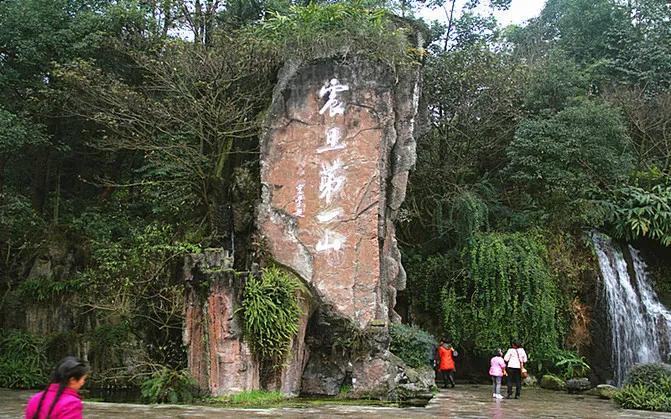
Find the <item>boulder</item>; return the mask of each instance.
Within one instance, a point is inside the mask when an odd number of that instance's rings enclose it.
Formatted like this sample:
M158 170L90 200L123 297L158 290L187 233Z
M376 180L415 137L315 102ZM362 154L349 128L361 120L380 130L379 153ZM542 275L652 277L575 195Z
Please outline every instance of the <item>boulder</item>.
M522 382L524 386L536 386L538 383L538 381L536 377L532 375L529 375L525 378L524 378Z
M574 394L583 392L590 389L592 387L589 379L585 378L578 378L576 379L571 379L566 381L566 388L569 393Z
M540 387L546 389L560 391L566 390L566 384L564 380L556 376L549 374L547 374L542 377L540 384Z
M617 387L611 385L605 384L601 384L588 391L591 392L589 393L604 399L612 399L615 394L618 390Z

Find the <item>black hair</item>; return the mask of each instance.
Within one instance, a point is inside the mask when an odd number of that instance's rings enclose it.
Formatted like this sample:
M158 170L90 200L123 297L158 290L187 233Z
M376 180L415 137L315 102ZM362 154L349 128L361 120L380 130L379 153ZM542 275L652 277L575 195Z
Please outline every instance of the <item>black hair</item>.
M39 414L41 410L43 403L45 397L51 384L59 384L59 388L46 416L46 419L50 419L49 418L57 402L62 395L71 378L78 380L90 372L90 368L88 363L73 356L67 356L60 361L52 372L51 382L43 392L38 404L36 411L32 419L39 419Z
M502 349L499 348L494 351L494 356L503 356L503 352Z

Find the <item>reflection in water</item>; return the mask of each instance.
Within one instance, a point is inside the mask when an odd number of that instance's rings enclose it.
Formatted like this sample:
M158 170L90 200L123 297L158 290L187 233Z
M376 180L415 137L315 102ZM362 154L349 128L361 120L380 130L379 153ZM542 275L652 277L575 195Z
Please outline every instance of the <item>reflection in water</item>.
M493 399L489 410L489 414L492 419L503 419L504 417L504 412L502 406L502 400L498 399Z

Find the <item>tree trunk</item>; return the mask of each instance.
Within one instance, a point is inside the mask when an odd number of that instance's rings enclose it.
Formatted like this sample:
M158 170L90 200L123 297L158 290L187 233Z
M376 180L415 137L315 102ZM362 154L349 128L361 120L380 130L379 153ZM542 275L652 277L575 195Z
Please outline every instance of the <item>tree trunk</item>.
M4 190L5 175L5 171L6 161L7 161L6 157L2 157L1 159L0 157L0 194L1 196Z
M48 192L48 181L50 169L49 166L50 161L48 151L41 150L36 152L34 159L34 164L32 172L31 185L31 203L33 208L38 214L42 214L43 212Z

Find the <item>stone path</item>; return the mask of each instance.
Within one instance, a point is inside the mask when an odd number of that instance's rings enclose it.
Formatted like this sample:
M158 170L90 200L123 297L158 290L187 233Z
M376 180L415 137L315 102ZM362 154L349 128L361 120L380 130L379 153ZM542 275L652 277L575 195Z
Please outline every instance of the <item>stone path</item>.
M335 417L362 418L378 417L389 418L421 418L438 417L461 418L613 418L670 418L671 414L618 409L613 402L589 396L576 396L539 389L524 389L521 400L493 400L488 386L461 385L452 390L442 390L426 408L382 408L332 405L301 409L292 408L270 409L224 409L194 406L190 407L179 406L118 404L90 402L85 404L85 418L131 418L135 419L144 418L156 419L169 418L267 418L280 416L294 418L331 418ZM15 418L22 417L26 399L33 393L22 391L0 390L0 418Z

